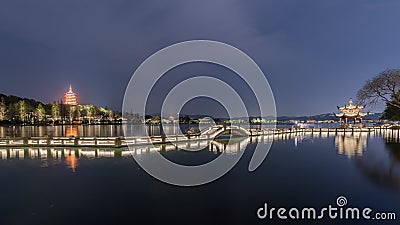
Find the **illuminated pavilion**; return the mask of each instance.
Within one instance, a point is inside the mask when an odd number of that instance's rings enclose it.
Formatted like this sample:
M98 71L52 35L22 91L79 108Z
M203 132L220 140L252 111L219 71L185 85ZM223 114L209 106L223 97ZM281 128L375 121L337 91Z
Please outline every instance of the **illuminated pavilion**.
M345 124L348 124L348 120L351 119L353 119L355 125L357 118L362 124L362 118L368 115L368 113L359 112L365 108L364 106L360 106L353 103L352 98L350 98L349 103L346 105L342 107L337 106L338 110L342 112L340 113L335 113L335 116L340 119L340 123L342 126L343 119L345 120Z
M72 85L69 86L69 91L64 94L64 104L69 105L74 105L74 106L78 104L78 99L76 98L78 98L77 94L72 91Z

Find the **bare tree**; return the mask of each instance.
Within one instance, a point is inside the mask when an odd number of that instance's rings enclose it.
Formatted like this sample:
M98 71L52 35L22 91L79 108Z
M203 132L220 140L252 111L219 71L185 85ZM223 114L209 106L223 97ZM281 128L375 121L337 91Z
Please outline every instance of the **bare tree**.
M400 69L390 69L382 72L371 80L367 80L363 87L358 91L357 96L358 99L361 104L365 104L372 105L376 104L378 101L383 100L387 104L391 105L400 109Z

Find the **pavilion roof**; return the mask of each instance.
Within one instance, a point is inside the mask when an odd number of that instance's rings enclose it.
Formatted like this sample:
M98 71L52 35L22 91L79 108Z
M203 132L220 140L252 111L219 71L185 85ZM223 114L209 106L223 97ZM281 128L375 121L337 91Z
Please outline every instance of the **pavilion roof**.
M364 106L362 106L354 104L352 98L350 98L349 103L347 105L340 107L339 106L337 107L340 111L347 110L362 110L366 107Z

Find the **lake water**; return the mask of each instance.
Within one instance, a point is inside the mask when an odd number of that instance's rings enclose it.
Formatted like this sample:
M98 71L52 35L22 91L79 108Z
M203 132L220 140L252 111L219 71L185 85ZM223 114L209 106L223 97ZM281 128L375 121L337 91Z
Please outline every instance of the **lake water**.
M123 136L123 125L66 125L62 126L0 126L0 138L9 137L42 137L46 136L67 137L71 136L80 137L112 137ZM178 130L177 125L170 124L166 124L164 129L159 125L126 125L129 129L133 130L133 133L140 134L147 130L149 135L159 135L163 133L168 134L176 134ZM323 128L335 128L339 126L338 123L322 123L320 124L305 124L304 127ZM196 127L196 124L180 124L179 127L183 133L192 127ZM294 125L277 125L277 128L290 128ZM252 127L257 127L257 124Z
M318 209L330 204L336 207L336 199L340 196L346 196L349 206L362 208L369 207L375 212L394 212L400 217L400 145L397 139L387 139L378 134L359 133L324 137L318 136L277 137L265 161L256 171L249 173L247 169L256 143L265 146L266 139L244 139L238 140L248 146L244 149L229 148L231 155L244 150L243 157L234 168L220 179L205 185L194 187L177 187L156 180L140 168L130 155L129 149L94 149L90 148L74 149L55 148L51 149L0 149L0 224L160 224L328 224L398 224L398 219L394 221L360 220L301 220L257 219L256 210L267 202L269 207L314 207ZM206 148L198 152L170 150L162 153L166 157L178 162L193 164L211 160L221 152ZM153 154L150 150L144 147L136 150L135 154Z
M71 136L80 137L113 137L124 136L123 129L123 125L66 125L62 126L0 126L0 137L42 137L46 136L67 137ZM177 130L177 126L173 125L167 125L164 132L160 125L125 125L135 133L140 134L147 130L149 135L159 135L163 132L167 134L174 134ZM187 131L191 125L185 124L180 125L182 131Z

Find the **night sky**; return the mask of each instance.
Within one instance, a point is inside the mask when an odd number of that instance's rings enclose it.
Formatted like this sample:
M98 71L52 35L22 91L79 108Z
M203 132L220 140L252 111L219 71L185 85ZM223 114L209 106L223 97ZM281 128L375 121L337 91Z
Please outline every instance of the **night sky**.
M349 97L354 97L364 82L387 68L398 68L400 64L400 1L338 1L288 1L284 0L268 1L146 1L54 0L1 0L0 5L0 93L32 98L48 103L61 99L71 83L81 102L110 107L120 111L125 89L132 74L141 62L160 49L177 42L196 39L207 39L225 42L242 50L255 60L266 75L275 96L278 115L309 115L336 111L336 105L347 103ZM201 65L177 69L177 73L195 74L201 71L218 71L218 75L230 81L229 71ZM383 108L379 106L368 110L380 112ZM196 104L191 105L192 110L196 111ZM174 80L174 74L169 76Z

